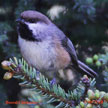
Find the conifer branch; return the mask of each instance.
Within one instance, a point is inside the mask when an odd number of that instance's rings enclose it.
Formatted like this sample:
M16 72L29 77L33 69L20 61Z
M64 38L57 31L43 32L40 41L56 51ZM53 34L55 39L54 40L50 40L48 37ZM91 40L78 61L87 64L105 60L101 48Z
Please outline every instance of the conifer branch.
M30 87L31 90L35 90L38 93L44 97L48 99L46 103L48 104L57 101L60 103L56 106L56 108L60 107L71 108L77 106L75 105L82 106L86 106L90 104L88 102L91 100L104 100L102 99L107 100L108 97L105 97L105 94L108 95L108 93L105 93L104 91L103 95L99 95L102 94L99 90L93 91L92 88L94 89L94 86L96 82L95 79L90 79L85 75L81 80L76 88L72 91L68 91L68 93L67 93L58 85L54 83L50 83L47 78L46 78L39 72L35 69L31 67L29 67L27 63L22 59L17 60L15 57L13 60L11 58L10 61L6 61L2 62L2 64L3 68L8 70L9 71L5 73L4 78L5 79L7 80L13 77L18 79L22 81L22 82L19 83L20 86L23 86ZM34 99L35 102L36 100L36 96L34 96L33 99L28 99L32 101ZM99 104L93 103L89 105L99 106L97 105ZM86 102L86 103L83 102L87 101ZM40 103L42 103L41 101ZM102 106L101 104L100 106Z

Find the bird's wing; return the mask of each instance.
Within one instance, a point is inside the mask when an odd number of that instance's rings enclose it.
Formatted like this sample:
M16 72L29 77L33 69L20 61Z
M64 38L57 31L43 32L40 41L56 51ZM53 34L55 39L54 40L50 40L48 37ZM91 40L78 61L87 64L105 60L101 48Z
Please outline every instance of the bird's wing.
M62 44L63 46L67 51L70 55L71 59L73 63L74 64L78 65L78 60L75 49L72 43L69 38L65 37L64 38L63 40L62 38Z
M72 43L73 42L69 41L71 40L66 37L66 39L63 39L62 42L63 47L67 50L71 57L72 63L74 64L74 68L79 71L82 72L83 72L83 75L85 73L90 76L93 77L98 76L97 73L85 64L79 60L78 59L76 53L76 52Z
M56 31L53 31L54 36L56 32L57 39L58 37L59 39L60 40L62 45L69 54L71 58L72 64L73 66L74 64L74 68L78 71L82 72L84 75L84 73L92 77L97 76L97 73L90 68L85 64L82 62L78 60L75 49L72 43L68 37L66 37L66 36L61 30L56 27L54 27L54 30ZM52 29L51 30L52 32Z
M65 49L65 51L66 49L69 54L71 58L73 64L74 64L78 65L78 61L75 49L72 43L68 37L66 37L66 36L58 27L53 24L53 28L51 29L50 33L52 33L51 36L52 34L55 35L55 32L58 39L59 37L59 41L60 40L62 45ZM53 33L51 32L53 31ZM50 28L49 27L49 29L50 29Z

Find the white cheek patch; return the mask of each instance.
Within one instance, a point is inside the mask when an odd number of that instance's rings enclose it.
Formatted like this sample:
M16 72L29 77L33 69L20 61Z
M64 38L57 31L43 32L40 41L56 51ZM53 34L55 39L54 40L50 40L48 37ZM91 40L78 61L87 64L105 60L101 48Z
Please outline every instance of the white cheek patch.
M31 31L32 29L33 34L36 34L34 35L41 33L39 32L45 31L43 30L47 27L46 24L42 23L38 22L40 23L32 23L26 22L26 23L28 26Z

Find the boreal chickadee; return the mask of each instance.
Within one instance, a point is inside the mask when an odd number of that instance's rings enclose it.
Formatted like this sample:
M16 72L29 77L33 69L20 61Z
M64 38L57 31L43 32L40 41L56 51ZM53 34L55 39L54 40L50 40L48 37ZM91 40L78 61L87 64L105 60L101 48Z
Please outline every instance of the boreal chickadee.
M81 72L90 76L93 77L97 76L96 72L95 72L90 68L79 60L78 59L76 53L76 52L72 43L66 35L55 25L49 20L46 16L39 12L31 10L27 10L27 11L22 12L19 19L17 20L18 24L17 29L18 27L18 41L19 45L22 55L24 58L28 63L30 65L34 67L40 71L41 72L56 72L60 70L60 69L64 69L70 67L71 67L78 71L79 72Z

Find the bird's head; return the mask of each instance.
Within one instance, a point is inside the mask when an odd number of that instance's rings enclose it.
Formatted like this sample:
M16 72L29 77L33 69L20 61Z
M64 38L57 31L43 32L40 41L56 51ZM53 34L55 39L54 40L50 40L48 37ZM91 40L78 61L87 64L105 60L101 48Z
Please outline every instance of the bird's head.
M35 36L39 34L38 33L42 30L43 30L43 28L49 25L50 23L51 25L51 21L47 18L49 17L47 17L41 13L36 11L31 10L27 10L27 11L22 12L20 16L21 17L16 20L18 23L18 32L21 37L27 40L32 40L30 41L35 40L33 39L37 37Z

